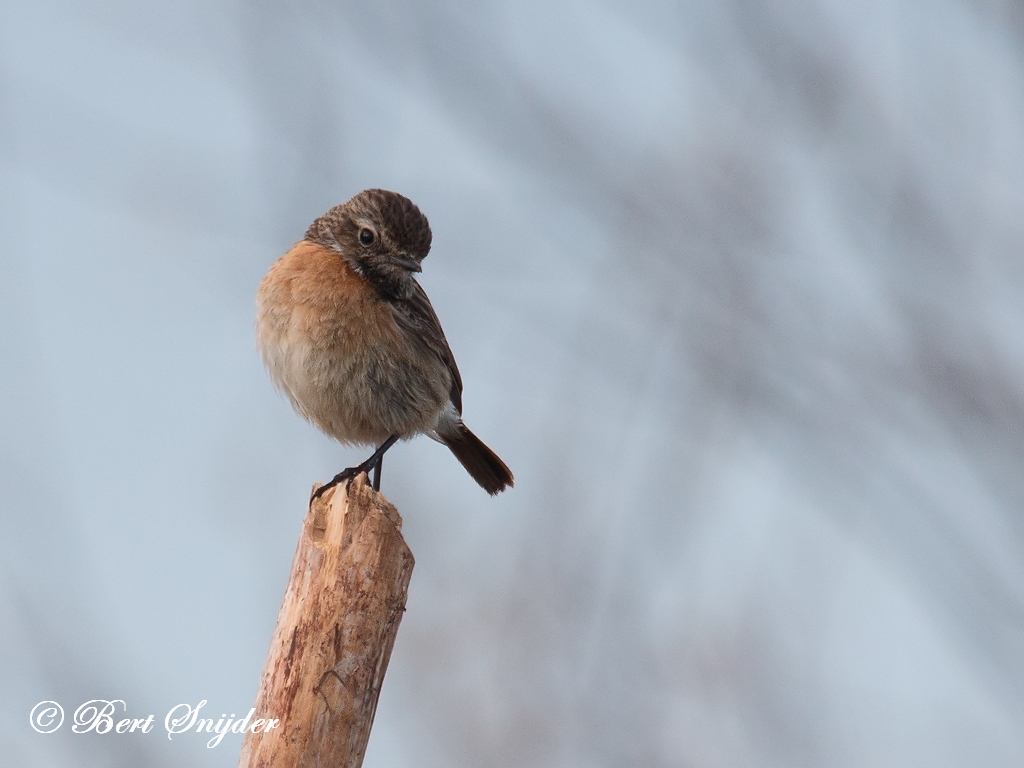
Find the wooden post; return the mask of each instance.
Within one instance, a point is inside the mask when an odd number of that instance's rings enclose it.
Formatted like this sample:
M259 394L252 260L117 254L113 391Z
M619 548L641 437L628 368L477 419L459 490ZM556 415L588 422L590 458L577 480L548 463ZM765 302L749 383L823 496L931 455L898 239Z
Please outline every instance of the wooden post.
M270 731L246 732L238 768L292 768L317 767L358 768L362 763L381 687L405 605L414 559L400 532L402 521L396 509L380 494L371 489L364 474L327 492L309 507L293 563L291 574L263 672L252 721L278 719L279 725Z

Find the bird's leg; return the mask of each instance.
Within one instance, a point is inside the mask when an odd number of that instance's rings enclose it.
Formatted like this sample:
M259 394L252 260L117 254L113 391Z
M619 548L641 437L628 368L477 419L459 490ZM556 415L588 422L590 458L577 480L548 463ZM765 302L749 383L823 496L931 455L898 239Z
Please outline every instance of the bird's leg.
M380 483L382 471L383 457L383 453L378 460L374 468L372 483L372 487L374 491L380 491Z
M381 468L384 454L398 441L399 437L397 434L393 434L379 447L369 459L360 466L362 471L368 471L369 467L374 467L373 489L379 492Z
M350 480L360 474L375 469L373 486L374 490L379 490L380 471L379 467L384 454L399 439L399 435L391 435L367 460L355 467L348 468L339 473L330 481L316 490L311 497L311 502L317 499L329 489L334 487L340 483Z

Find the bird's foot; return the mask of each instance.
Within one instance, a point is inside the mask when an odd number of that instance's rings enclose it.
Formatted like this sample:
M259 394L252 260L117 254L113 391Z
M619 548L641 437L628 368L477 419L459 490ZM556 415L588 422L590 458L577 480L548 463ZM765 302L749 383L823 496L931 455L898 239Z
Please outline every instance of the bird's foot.
M316 489L311 496L310 503L318 499L328 490L342 483L350 481L362 473L367 473L374 468L374 463L368 461L354 467L347 468L336 475L327 483Z
M345 469L326 484L320 487L311 495L310 504L319 498L329 489L343 482L349 481L362 473L369 473L370 469L375 469L372 485L373 490L380 491L380 474L383 457L386 452L399 438L397 434L390 436L367 460L355 467Z

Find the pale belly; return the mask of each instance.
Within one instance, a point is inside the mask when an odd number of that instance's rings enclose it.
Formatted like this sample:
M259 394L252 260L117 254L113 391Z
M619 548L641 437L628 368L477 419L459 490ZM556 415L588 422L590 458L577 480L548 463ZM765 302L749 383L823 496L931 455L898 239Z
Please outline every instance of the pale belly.
M432 431L440 414L447 404L447 395L436 388L425 385L429 380L426 372L416 365L397 361L378 346L368 346L356 354L347 354L343 348L321 348L292 329L262 340L259 347L274 384L288 397L296 411L331 437L345 443L378 445L393 434L405 437Z

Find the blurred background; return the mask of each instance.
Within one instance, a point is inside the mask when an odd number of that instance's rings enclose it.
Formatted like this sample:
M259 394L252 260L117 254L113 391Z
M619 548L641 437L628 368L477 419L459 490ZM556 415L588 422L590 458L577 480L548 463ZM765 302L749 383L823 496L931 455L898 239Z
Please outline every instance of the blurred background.
M208 700L206 713L245 714L254 697L312 484L366 457L307 426L273 389L254 348L254 292L263 274L319 214L367 186L400 190L428 214L435 238L422 278L464 373L466 422L514 468L516 489L488 499L443 447L421 438L389 452L383 490L400 509L417 566L367 755L366 766L1022 766L1024 756L1024 6L1010 1L859 2L457 1L82 3L0 0L0 747L9 766L235 766L242 739L233 735L212 750L194 733L167 740L162 718L174 705ZM27 723L32 705L49 698L72 710L94 698L125 700L129 716L156 715L150 735L38 735Z

